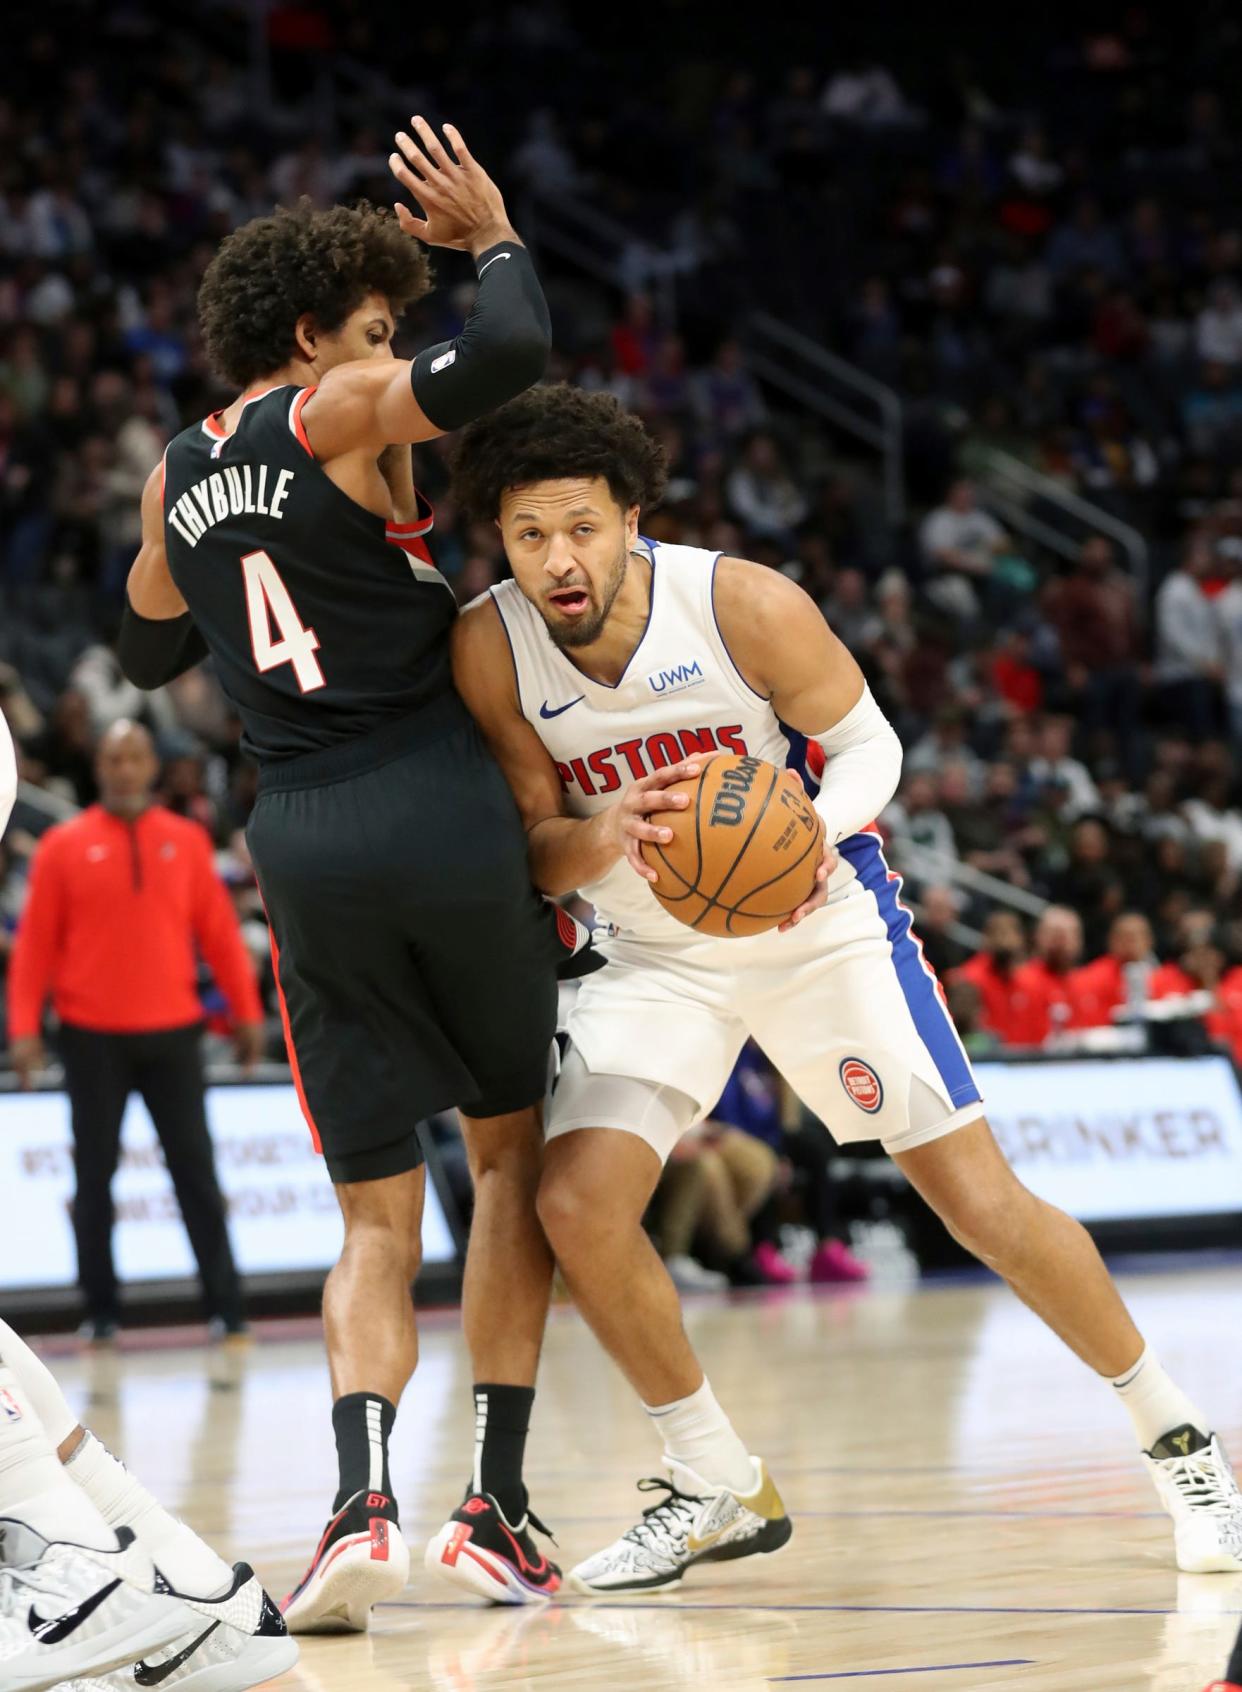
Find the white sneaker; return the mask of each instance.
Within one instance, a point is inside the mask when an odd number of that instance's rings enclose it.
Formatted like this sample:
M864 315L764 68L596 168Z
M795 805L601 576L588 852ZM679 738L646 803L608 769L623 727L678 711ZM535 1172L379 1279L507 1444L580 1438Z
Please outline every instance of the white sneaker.
M128 1532L118 1535L115 1552L47 1540L23 1522L0 1518L0 1684L6 1692L38 1692L79 1676L103 1673L163 1647L183 1633L192 1618L180 1602L157 1588L154 1566L137 1551Z
M729 1288L729 1277L723 1273L708 1269L690 1255L676 1254L665 1259L665 1265L675 1286L679 1291L692 1292L720 1291Z
M136 1688L165 1688L169 1692L245 1692L293 1667L299 1656L297 1644L289 1635L283 1618L247 1564L234 1565L234 1581L228 1592L210 1600L176 1594L193 1616L193 1627L170 1643L164 1655L149 1651L141 1660L101 1678L71 1682L63 1692L135 1692Z
M1143 1458L1163 1505L1173 1519L1177 1565L1184 1573L1242 1572L1242 1494L1219 1440L1186 1424L1164 1436Z
M642 1520L611 1545L572 1569L567 1585L580 1592L601 1594L667 1590L680 1582L689 1568L699 1563L731 1560L777 1552L789 1541L793 1530L781 1499L762 1461L752 1456L756 1485L744 1495L712 1487L682 1464L670 1464L671 1480L653 1478L638 1482L640 1491L662 1490L667 1496L644 1510Z

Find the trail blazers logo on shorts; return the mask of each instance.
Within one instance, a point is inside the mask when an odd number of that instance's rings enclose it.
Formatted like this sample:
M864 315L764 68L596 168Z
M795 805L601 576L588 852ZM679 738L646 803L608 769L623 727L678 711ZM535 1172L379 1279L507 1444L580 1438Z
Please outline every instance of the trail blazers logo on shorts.
M846 1058L840 1063L839 1072L842 1085L853 1102L866 1114L875 1114L882 1108L884 1096L883 1087L878 1075L868 1064L856 1058Z

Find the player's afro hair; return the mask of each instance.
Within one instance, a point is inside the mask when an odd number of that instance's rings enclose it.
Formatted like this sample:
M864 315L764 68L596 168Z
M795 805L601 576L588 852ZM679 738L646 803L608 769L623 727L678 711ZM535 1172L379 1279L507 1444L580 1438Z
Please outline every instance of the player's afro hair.
M660 501L668 478L665 452L636 416L626 412L611 394L590 393L563 383L538 386L469 425L462 434L454 459L453 491L461 507L474 519L489 520L498 517L502 495L509 489L551 479L603 477L623 510L635 505L648 510Z
M295 354L295 323L308 312L326 334L336 331L371 292L385 297L395 317L430 288L430 270L425 249L401 231L393 212L365 203L319 210L306 198L249 222L226 238L204 274L198 297L199 317L210 362L221 377L241 389L281 368Z

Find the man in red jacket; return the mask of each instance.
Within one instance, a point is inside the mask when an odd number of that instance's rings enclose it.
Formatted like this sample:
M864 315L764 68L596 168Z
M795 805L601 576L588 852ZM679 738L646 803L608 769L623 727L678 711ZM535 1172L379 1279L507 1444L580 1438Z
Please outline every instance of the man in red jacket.
M1152 1001L1210 992L1214 997L1214 1005L1201 1017L1207 1034L1215 1044L1230 1051L1236 1062L1242 1054L1242 982L1237 971L1226 973L1225 958L1221 950L1209 941L1200 941L1185 948L1178 959L1166 962L1153 971L1148 984L1148 996Z
M1078 913L1067 906L1051 905L1042 913L1035 931L1034 956L1013 973L1016 987L1024 996L1031 1015L1025 1029L1034 1044L1043 1045L1050 1036L1080 1026L1075 980L1083 949L1083 927Z
M984 926L984 948L959 968L956 976L974 983L982 996L981 1025L1008 1047L1030 1047L1041 1043L1048 1018L1043 1001L1023 985L1021 964L1025 946L1025 934L1019 917L1011 910L1001 909L991 912Z
M202 1279L208 1314L225 1333L244 1329L240 1281L234 1265L206 1116L201 1053L202 1008L197 991L197 953L201 953L230 1004L241 1061L251 1066L262 1051L262 1014L255 978L227 892L215 875L209 838L199 825L175 816L151 800L158 765L149 733L123 720L105 733L96 760L101 802L47 833L35 854L29 898L15 939L8 976L11 1059L25 1087L45 1062L39 1028L49 994L62 1027L59 1041L71 1107L77 1186L72 1213L89 1334L98 1339L112 1337L119 1318L117 1284L111 1249L111 1184L119 1159L121 1121L131 1092L140 1091L156 1128Z
M1147 1000L1149 980L1156 967L1151 924L1141 913L1130 911L1117 916L1110 927L1108 952L1074 972L1071 986L1077 1002L1077 1025L1081 1027L1109 1026L1115 1021L1117 1012L1129 1003L1137 1007Z

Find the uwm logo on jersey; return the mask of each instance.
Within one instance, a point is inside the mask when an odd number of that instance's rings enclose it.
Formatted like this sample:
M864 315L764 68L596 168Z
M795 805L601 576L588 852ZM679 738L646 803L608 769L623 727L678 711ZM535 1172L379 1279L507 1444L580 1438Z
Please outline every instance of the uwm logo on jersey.
M700 660L694 659L676 666L648 674L647 681L652 692L658 695L681 691L702 684L706 679Z
M721 750L745 755L748 751L741 724L660 732L607 745L584 756L555 763L565 791L576 790L592 798L614 793L634 781L695 754Z

